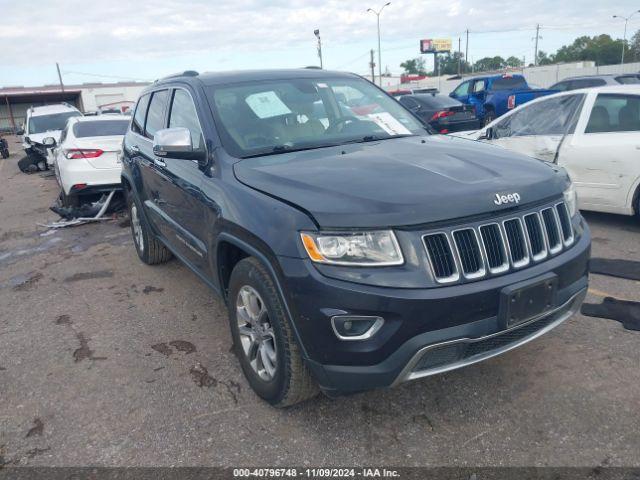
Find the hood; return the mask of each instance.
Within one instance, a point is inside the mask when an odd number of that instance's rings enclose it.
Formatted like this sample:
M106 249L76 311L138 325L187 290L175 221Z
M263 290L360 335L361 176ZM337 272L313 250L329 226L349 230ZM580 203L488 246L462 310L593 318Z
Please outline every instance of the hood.
M32 143L42 144L44 138L53 137L56 141L57 144L60 139L61 134L61 130L54 130L38 133L24 135L29 138Z
M519 206L561 195L567 181L566 173L554 166L491 145L445 136L402 138L247 159L237 162L234 166L235 176L244 184L298 206L310 213L322 228L370 228L411 225L443 221L474 215L490 213L514 207L515 203L495 204L496 194L505 195L518 193Z

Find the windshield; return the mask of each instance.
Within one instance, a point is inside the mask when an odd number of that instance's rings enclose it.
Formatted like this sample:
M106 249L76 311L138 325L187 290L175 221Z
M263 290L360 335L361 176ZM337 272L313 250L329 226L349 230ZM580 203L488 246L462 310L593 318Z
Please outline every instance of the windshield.
M80 121L74 124L73 129L74 134L77 138L101 136L111 136L124 135L129 124L129 120L100 120L98 121Z
M522 77L501 77L503 78L496 79L492 82L491 89L492 91L501 90L509 90L526 89L528 86L526 80Z
M36 116L29 118L29 125L28 134L36 134L49 131L62 130L65 128L67 120L72 117L83 115L79 112L71 111L73 112L68 112L46 115Z
M366 80L355 78L323 78L319 79L293 79L251 82L210 88L208 92L225 149L234 156L244 158L252 156L323 147L361 141L371 141L425 133L425 127L399 103Z

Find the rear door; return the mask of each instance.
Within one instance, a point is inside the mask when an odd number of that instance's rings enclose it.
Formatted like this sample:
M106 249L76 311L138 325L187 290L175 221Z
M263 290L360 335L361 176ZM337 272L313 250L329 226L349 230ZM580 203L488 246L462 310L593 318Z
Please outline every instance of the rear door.
M585 106L585 113L578 124L575 135L561 152L560 162L569 172L575 182L581 207L591 209L627 214L632 213L631 200L636 187L640 181L640 94L599 93L591 95L590 100Z

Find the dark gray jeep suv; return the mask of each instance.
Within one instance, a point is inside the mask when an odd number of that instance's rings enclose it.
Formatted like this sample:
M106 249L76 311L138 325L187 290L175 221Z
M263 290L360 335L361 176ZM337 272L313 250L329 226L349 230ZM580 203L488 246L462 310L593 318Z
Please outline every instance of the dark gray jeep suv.
M331 395L393 385L474 363L517 347L549 331L577 311L586 293L590 239L589 230L577 209L572 184L563 169L495 147L463 139L430 135L419 119L379 88L357 75L311 69L202 74L187 72L157 81L142 93L123 143L123 174L136 250L143 263L158 264L176 256L226 301L235 350L248 381L257 394L275 406L288 406L314 395L320 389Z

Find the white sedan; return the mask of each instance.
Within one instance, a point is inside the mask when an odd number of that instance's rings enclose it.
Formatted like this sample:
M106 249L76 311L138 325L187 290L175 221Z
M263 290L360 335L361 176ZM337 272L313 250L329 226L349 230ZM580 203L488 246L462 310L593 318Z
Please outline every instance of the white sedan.
M129 119L121 116L104 115L91 117L75 117L69 120L61 135L59 144L52 138L44 139L44 144L53 149L55 173L62 190L62 200L64 206L73 206L78 205L80 196L105 192L121 188L121 163L120 156L123 137L129 124Z
M640 216L640 85L612 86L570 91L540 98L520 106L476 132L462 132L454 135L489 142L546 161L556 163L567 170L572 179L578 194L579 209Z

